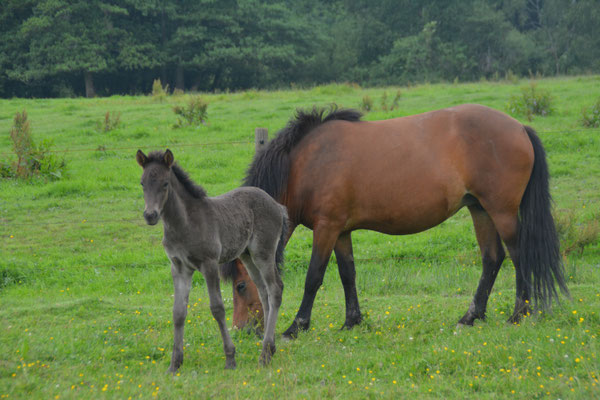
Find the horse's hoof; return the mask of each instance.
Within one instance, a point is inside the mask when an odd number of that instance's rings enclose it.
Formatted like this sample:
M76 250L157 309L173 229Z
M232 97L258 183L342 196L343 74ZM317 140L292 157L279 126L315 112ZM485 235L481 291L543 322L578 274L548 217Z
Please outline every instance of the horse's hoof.
M295 320L290 327L282 334L282 338L285 340L292 340L297 338L298 334L298 326Z
M456 326L457 331L462 329L465 328L472 328L473 326L473 324L466 324L459 322Z
M225 370L231 370L236 369L237 365L235 359L231 359L233 360L226 360Z
M340 329L341 330L349 330L353 329L356 325L359 325L362 321L362 317L361 319L349 321L348 320L344 323Z

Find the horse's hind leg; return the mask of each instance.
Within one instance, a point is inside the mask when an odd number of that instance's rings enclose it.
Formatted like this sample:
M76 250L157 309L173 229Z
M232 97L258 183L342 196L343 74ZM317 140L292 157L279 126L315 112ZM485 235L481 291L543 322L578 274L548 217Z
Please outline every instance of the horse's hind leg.
M527 283L526 278L523 274L519 260L519 253L520 251L518 243L518 223L517 212L510 214L509 213L493 216L494 220L500 234L508 250L515 269L516 287L515 307L512 315L508 320L509 323L518 323L524 315L528 315L531 311L530 304L530 287Z
M224 351L226 358L226 362L225 369L236 369L235 352L235 348L228 329L227 329L225 317L225 310L220 291L220 284L218 272L218 265L215 261L214 263L207 263L202 266L201 270L204 276L209 296L210 306L211 312L219 327L222 338Z
M360 310L356 289L355 276L356 276L351 237L351 233L349 232L340 235L335 245L334 250L338 265L339 274L343 285L345 297L346 309L346 319L342 329L349 329L358 324L362 321L362 316Z
M505 257L505 253L501 243L500 237L492 220L488 214L480 205L468 207L473 221L477 239L481 252L483 268L482 274L475 295L469 308L465 315L460 320L458 325L473 325L475 319L485 319L486 310L488 299L502 263Z
M173 263L171 267L174 289L173 321L174 329L174 341L171 362L168 371L175 374L183 362L183 343L184 325L187 313L187 306L192 282L193 270L188 269L182 265L177 265Z

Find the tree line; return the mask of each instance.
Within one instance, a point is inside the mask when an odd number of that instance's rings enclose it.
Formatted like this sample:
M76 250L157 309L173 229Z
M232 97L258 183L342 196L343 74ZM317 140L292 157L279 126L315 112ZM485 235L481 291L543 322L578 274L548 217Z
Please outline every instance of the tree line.
M0 97L58 97L148 93L156 77L172 89L206 91L217 91L306 86L334 82L355 82L362 85L403 85L422 82L489 79L510 76L598 73L600 69L600 5L598 0L220 0L2 0L0 7Z

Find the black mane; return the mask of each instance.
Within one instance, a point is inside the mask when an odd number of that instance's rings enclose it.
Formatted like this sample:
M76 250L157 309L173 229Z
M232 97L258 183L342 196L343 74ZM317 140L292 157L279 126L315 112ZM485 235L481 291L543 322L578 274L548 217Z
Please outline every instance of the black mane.
M201 186L194 183L187 173L175 162L171 166L172 171L178 180L183 186L189 194L193 196L194 198L201 199L207 196L206 192ZM155 151L148 154L147 159L147 163L154 162L165 164L164 159L164 152L159 151Z
M348 109L338 109L333 105L329 110L313 108L312 111L297 110L295 117L291 119L283 129L278 132L276 137L272 140L268 144L263 150L256 154L243 181L243 186L253 186L261 188L274 198L279 201L286 184L289 173L289 153L305 136L317 127L329 121L340 120L354 122L359 121L362 115L359 111Z

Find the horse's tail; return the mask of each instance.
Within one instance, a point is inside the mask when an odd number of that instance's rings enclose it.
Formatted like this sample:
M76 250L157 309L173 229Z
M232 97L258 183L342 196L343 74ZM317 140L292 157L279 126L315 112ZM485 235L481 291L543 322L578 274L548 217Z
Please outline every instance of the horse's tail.
M327 114L325 109L313 109L310 113L298 109L296 114L283 129L279 131L276 137L272 140L261 150L257 152L247 171L243 185L259 187L279 202L283 202L282 198L286 187L290 169L290 162L289 155L291 151L300 141L304 137L315 128L329 121L335 120L356 121L360 120L361 115L359 111L343 109L339 110L333 105Z
M549 173L544 148L534 129L528 126L524 126L532 144L534 152L534 166L520 205L519 244L519 263L525 283L529 288L534 300L536 308L540 305L542 309L549 309L554 297L558 302L558 295L555 286L555 282L565 295L570 296L564 277L564 269L561 258L558 237L551 211L551 197L549 189Z
M282 212L282 225L279 242L278 243L275 256L275 260L278 271L281 272L284 262L284 250L288 233L288 228L289 226L287 210L285 206L280 205Z

